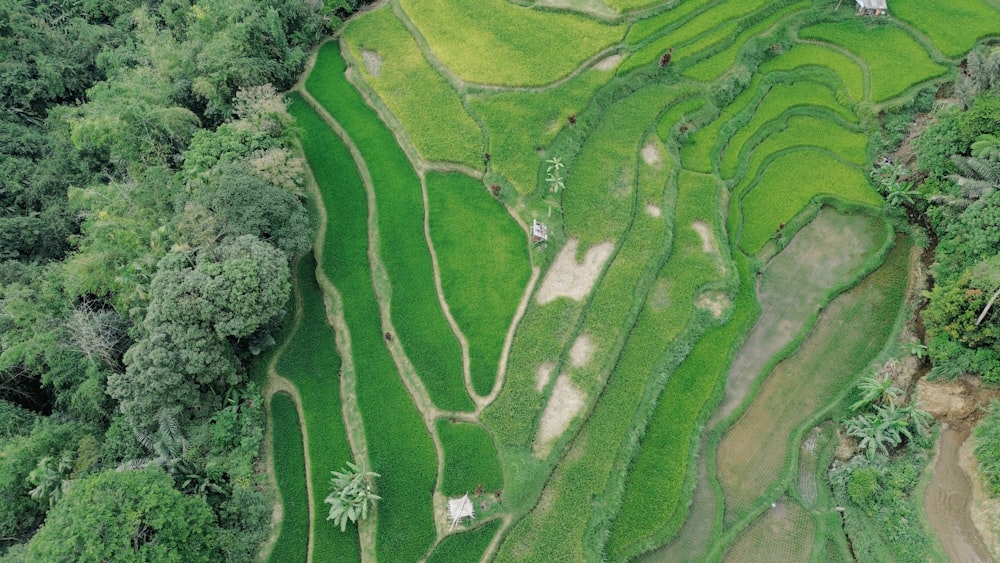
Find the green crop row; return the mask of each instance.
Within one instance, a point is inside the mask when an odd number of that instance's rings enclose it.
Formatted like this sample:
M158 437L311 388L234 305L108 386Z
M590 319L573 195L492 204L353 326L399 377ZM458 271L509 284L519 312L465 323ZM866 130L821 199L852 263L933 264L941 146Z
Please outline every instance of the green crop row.
M765 32L775 25L789 14L801 11L810 5L809 0L798 0L765 17L755 24L736 35L729 36L732 45L688 67L683 72L684 76L704 82L710 82L716 80L736 63L739 54L749 40Z
M477 84L493 84L507 86L534 86L548 84L566 76L599 51L620 41L625 31L623 24L609 25L578 14L537 10L501 0L400 0L399 4L431 46L434 54L447 68L463 80Z
M582 112L593 93L612 76L612 72L591 69L583 72L564 83L550 89L527 92L485 92L470 96L470 106L482 119L489 138L488 151L491 156L489 167L513 184L517 192L522 195L533 193L537 189L538 170L544 158L541 154L542 148L551 143L561 129L569 124L569 116L576 116Z
M697 431L725 376L740 336L744 334L755 310L753 286L745 269L740 274L742 284L733 306L733 315L725 325L711 329L700 339L685 359L669 377L652 413L644 437L631 462L625 481L622 503L611 527L611 532L605 551L612 560L623 560L653 547L674 534L685 520L691 496L695 454L699 438Z
M634 23L627 34L625 40L626 45L631 46L639 45L652 36L680 26L711 9L720 0L684 0L650 17L642 19Z
M276 366L278 373L291 381L299 390L305 419L302 424L310 431L309 451L311 462L311 479L314 497L313 502L319 512L326 506L322 503L329 491L330 471L337 470L354 459L347 437L341 406L339 380L341 359L337 351L333 332L327 320L322 292L316 281L316 261L311 253L299 259L296 288L301 307L301 317L297 328L283 350ZM356 527L347 535L317 515L317 521L313 523L314 555L319 558L341 553L357 553L358 541Z
M445 300L468 342L472 385L478 394L487 395L492 390L500 357L507 332L530 276L530 266L524 232L482 185L468 176L453 174L429 174L426 179L431 237L437 256Z
M383 101L400 122L420 154L428 160L458 162L476 168L482 165L483 136L479 126L467 113L458 94L451 86L428 62L410 33L393 13L389 5L351 19L342 32L342 37L366 82L373 87Z
M736 34L747 26L740 20L758 10L769 8L769 3L763 0L745 0L740 2L725 2L715 5L687 21L681 26L674 28L646 44L628 58L619 70L620 74L656 61L670 49L674 49L673 64L693 55L729 35Z
M847 161L861 168L867 160L867 136L853 129L847 128L828 112L811 108L797 108L787 112L779 119L745 134L740 130L730 143L723 155L720 164L720 173L725 178L747 176L754 177L765 157L790 148L821 144L823 147Z
M996 23L1000 17L1000 8L986 0L950 0L946 2L931 0L909 0L905 2L894 3L891 8L894 15L923 32L944 55L950 58L956 58L963 55L973 47L978 40L999 35Z
M296 407L290 396L284 393L277 393L271 397L271 417L274 467L275 475L282 500L282 518L279 536L272 549L269 561L273 563L298 563L307 560L308 537L310 530L303 445L299 419Z
M422 188L418 177L390 131L344 77L345 64L335 42L328 42L321 47L313 70L306 83L308 90L325 109L339 121L363 152L374 185L380 241L380 254L392 285L391 313L397 335L436 406L448 410L471 410L474 406L465 390L460 346L441 309L436 290L430 254L425 236Z
M773 83L764 81L762 74L756 74L746 89L737 96L732 102L722 109L718 117L699 129L687 138L681 149L681 159L685 168L694 172L709 173L714 169L714 162L713 153L717 153L725 143L726 138L721 135L721 128L743 111L753 111L748 109L756 105L770 89Z
M864 69L852 58L827 45L821 45L809 43L797 43L791 49L761 66L760 73L766 73L780 71L789 71L803 67L816 67L830 70L839 78L850 97L855 101L862 101L865 97L865 85L868 78Z
M850 51L868 63L871 77L871 101L876 103L883 102L903 93L912 86L948 73L948 67L933 61L926 50L902 29L889 24L871 25L866 18L856 18L836 23L826 23L805 28L800 32L800 37L828 41Z
M415 561L425 554L436 538L433 520L431 493L436 481L438 462L428 431L397 373L395 365L383 341L379 311L373 290L368 252L368 205L365 190L349 151L323 120L302 99L296 98L289 109L304 132L303 148L320 188L322 203L338 219L328 221L323 248L322 268L343 296L345 318L350 334L354 364L357 375L357 399L364 421L371 469L381 474L377 482L378 494L383 498L378 507L378 525L376 547L379 559L390 561ZM327 95L337 96L351 87L332 80ZM330 75L343 79L340 73ZM329 67L317 66L330 72Z
M666 110L661 117L657 127L657 133L662 142L666 142L671 138L673 130L679 123L682 128L688 118L700 110L705 106L705 100L702 96L693 95L684 99L677 100L672 107ZM687 131L679 133L682 135Z
M748 190L741 198L743 224L739 244L750 254L756 254L770 238L817 196L831 196L872 206L880 206L883 202L861 171L842 162L823 150L801 149L780 153L767 163Z
M629 223L634 201L635 161L645 131L656 121L656 117L670 100L671 86L656 84L643 89L616 103L607 110L604 118L587 139L574 163L567 169L563 205L567 236L578 237L581 249L605 241L617 241Z
M884 264L853 288L837 297L827 306L794 355L778 363L759 387L748 406L719 442L717 462L719 482L724 492L726 507L726 522L731 522L754 507L782 476L790 464L793 432L831 400L877 357L894 329L906 288L910 245L900 240L887 255Z
M477 563L481 561L486 550L495 536L501 524L501 520L492 520L472 530L446 536L438 545L427 560L428 563Z
M454 422L444 419L439 419L436 426L444 452L443 477L440 492L449 497L456 497L473 492L480 486L487 492L493 492L503 488L503 479L495 445L483 427L472 423Z

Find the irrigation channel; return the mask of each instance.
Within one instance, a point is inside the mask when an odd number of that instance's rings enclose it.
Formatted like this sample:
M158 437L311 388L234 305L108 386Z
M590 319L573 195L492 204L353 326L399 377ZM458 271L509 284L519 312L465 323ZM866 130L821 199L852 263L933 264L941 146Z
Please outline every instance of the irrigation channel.
M348 561L851 561L856 546L829 478L851 387L866 373L904 354L901 333L918 290L911 284L920 255L913 238L897 231L868 175L875 156L873 114L902 105L954 78L962 58L981 39L1000 35L996 0L898 0L898 14L880 19L856 16L854 6L822 1L675 0L385 0L357 15L317 51L291 98L311 176L310 195L319 229L314 252L296 268L296 324L272 363L271 391L282 391L272 414L274 452L303 452L304 463L275 463L282 499L311 506L288 508L269 560ZM954 561L990 560L967 510L972 489L958 462L963 435L945 429L921 507L940 543ZM341 533L323 520L329 474L351 459L380 474L374 485L381 498L369 518ZM448 502L469 495L476 519L451 520ZM891 540L869 532L865 549L889 554ZM867 518L857 506L846 517Z

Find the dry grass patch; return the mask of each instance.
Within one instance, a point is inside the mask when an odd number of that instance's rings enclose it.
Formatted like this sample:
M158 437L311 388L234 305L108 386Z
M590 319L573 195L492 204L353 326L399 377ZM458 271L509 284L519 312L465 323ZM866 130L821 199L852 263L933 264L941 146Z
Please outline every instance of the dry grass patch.
M600 243L587 250L582 263L578 263L576 258L578 247L578 239L569 239L554 261L543 281L536 297L538 304L544 305L560 297L567 297L575 301L580 301L590 292L605 263L612 253L614 246L611 242Z
M574 385L567 374L563 373L557 379L551 395L541 418L533 449L536 456L543 458L547 456L551 450L552 443L568 428L571 421L584 408L586 401L586 394Z

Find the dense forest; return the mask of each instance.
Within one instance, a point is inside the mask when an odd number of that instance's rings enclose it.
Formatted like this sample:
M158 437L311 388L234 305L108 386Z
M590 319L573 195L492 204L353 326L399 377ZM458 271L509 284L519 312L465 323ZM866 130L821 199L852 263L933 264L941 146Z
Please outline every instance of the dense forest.
M273 342L270 334L281 323L290 289L289 260L309 249L314 234L303 196L303 163L292 151L296 133L281 95L302 72L308 51L358 6L359 0L225 0L201 3L184 0L10 0L0 3L0 427L0 556L4 560L106 560L250 561L269 531L272 501L255 466L263 434L263 403L246 370L252 358Z

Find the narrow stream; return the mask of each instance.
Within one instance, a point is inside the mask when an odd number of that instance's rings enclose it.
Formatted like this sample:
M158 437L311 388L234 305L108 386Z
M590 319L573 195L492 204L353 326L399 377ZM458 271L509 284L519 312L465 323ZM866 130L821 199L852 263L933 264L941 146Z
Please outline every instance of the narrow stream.
M933 475L924 495L924 509L934 531L950 560L956 562L968 563L992 561L988 551L972 521L969 508L972 501L971 481L959 464L959 449L969 435L969 429L958 431L950 428L942 430L938 447L938 453L933 470Z

